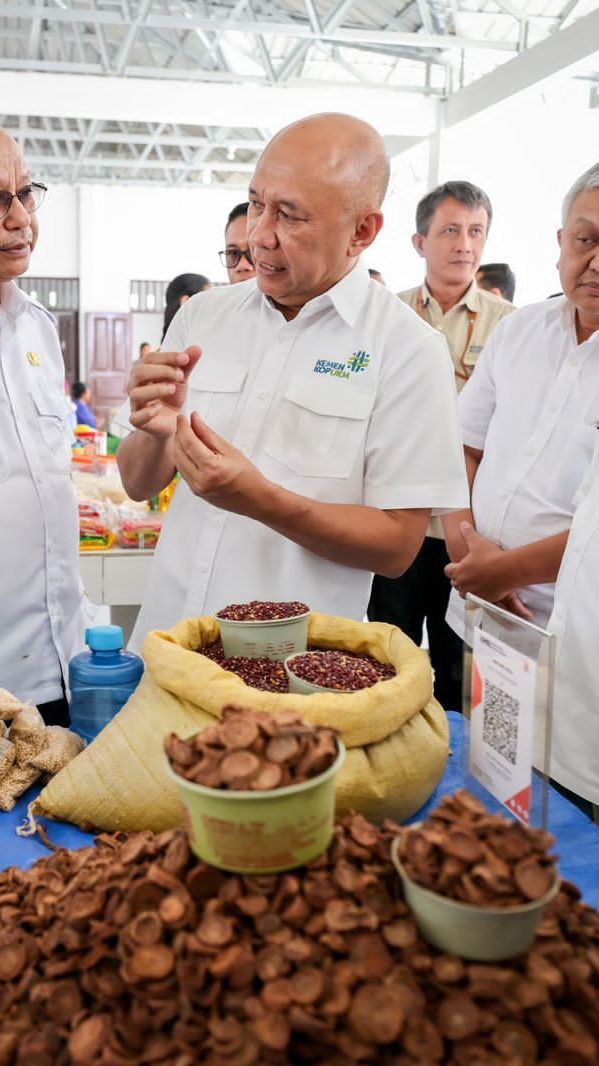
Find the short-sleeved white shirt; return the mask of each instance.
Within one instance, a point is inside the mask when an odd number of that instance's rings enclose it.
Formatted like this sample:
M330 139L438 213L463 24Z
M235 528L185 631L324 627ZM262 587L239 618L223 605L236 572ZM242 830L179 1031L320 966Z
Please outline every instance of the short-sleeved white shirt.
M38 704L62 697L61 670L66 681L69 657L81 646L82 626L78 552L79 537L76 498L70 476L71 440L64 386L64 365L56 329L48 312L25 295L14 282L0 284L0 566L2 577L2 608L0 612L0 685L21 698Z
M565 787L599 805L599 658L597 644L599 629L599 430L595 423L588 427L596 441L594 458L575 501L577 505L556 586L554 606L548 627L557 637L551 758L551 775Z
M481 535L509 550L569 529L573 517L575 495L590 464L594 445L593 418L599 418L599 332L581 344L577 343L573 307L564 296L518 310L500 322L486 344L475 369L458 402L464 444L484 452L473 484L472 507L475 524ZM518 590L523 602L532 610L536 624L545 626L551 613L555 586L552 582ZM463 603L452 593L447 620L460 633L463 623Z
M307 303L293 320L287 321L252 280L225 288L215 288L191 298L178 312L163 343L164 350L180 350L194 343L204 351L189 380L188 409L197 410L210 426L239 449L273 482L316 501L344 504L362 504L381 509L412 508L457 509L467 499L451 364L445 341L385 288L369 280L366 268L359 262L349 275L324 294ZM169 627L185 616L213 613L229 602L255 598L303 600L315 609L356 618L363 617L370 589L372 573L322 559L256 521L214 507L195 497L184 482L177 487L161 537L131 646L138 647L149 629ZM125 411L116 418L123 424L128 419Z

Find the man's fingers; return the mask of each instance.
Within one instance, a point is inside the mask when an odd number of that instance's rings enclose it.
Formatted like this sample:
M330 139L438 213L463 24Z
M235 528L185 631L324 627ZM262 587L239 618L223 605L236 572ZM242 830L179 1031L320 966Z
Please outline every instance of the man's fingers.
M526 607L516 592L511 592L501 599L498 605L509 611L515 615L527 621L532 621L533 615L529 608Z
M180 355L188 358L183 362L179 362L178 365L183 366L185 377L187 379L200 358L203 350L197 346L190 346Z
M130 392L130 399L132 410L138 411L151 402L158 401L163 397L167 397L172 396L177 386L173 383L160 383L156 382L145 386L137 386Z
M455 577L457 569L459 564L455 563L450 563L445 566L444 571L445 575L451 580Z
M183 368L174 365L161 363L159 364L139 364L134 367L132 373L131 378L135 383L134 387L156 381L170 381L178 383L182 382L186 376Z
M196 411L192 412L190 421L191 427L197 439L201 441L209 450L216 454L222 454L224 442L222 438L203 421Z
M471 547L474 539L477 535L472 525L466 521L460 522L459 529L464 541L469 548Z

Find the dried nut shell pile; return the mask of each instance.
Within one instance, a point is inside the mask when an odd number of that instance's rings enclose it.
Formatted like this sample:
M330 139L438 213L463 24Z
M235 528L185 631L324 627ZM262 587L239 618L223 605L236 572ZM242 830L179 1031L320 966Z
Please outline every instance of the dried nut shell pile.
M276 715L256 713L229 705L223 709L221 723L206 728L191 738L184 740L171 733L165 740L165 749L173 771L188 780L206 787L229 790L269 790L300 783L321 774L333 764L338 755L337 732L331 728L304 724L295 712L281 712Z
M426 821L416 828L406 829L402 832L398 855L408 875L419 884L446 897L473 904L507 908L540 899L554 885L557 874L554 858L547 853L554 842L552 835L537 829L528 829L516 822L500 815L491 815L468 790L459 790L451 796L445 797Z
M370 657L360 657L336 650L320 650L306 653L299 653L287 661L288 668L300 679L332 690L343 691L357 691L371 686L382 680L395 676L394 666L377 662Z
M399 829L388 822L379 830L357 815L339 824L330 850L302 870L275 876L245 877L224 874L194 859L182 830L99 837L97 846L73 852L60 851L25 871L13 868L0 874L0 1063L4 1066L301 1066L350 1066L354 1063L403 1066L586 1066L599 1062L599 914L578 902L576 888L566 884L547 910L534 945L528 953L501 965L470 964L435 951L422 941L400 893L400 883L388 858L390 842Z
M295 601L278 601L280 602L254 600L243 604L230 604L218 611L216 617L220 619L234 621L274 621L295 618L309 613L310 609L308 605Z

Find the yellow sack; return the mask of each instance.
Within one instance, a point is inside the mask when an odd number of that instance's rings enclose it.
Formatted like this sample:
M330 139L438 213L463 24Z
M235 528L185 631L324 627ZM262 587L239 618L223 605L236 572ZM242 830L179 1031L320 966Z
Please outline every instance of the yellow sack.
M448 751L448 725L443 709L432 697L432 676L427 654L395 627L312 613L309 622L309 644L370 654L395 666L398 676L356 693L303 695L270 693L248 687L241 679L195 651L219 638L218 621L208 616L183 621L169 631L150 632L142 649L147 669L137 689L117 716L82 753L59 772L42 791L33 812L107 830L162 830L181 822L181 812L176 790L164 772L163 738L170 730L185 737L220 716L223 706L232 703L274 713L283 708L293 708L307 721L337 727L349 751L337 785L337 809L340 815L352 807L375 821L387 816L403 820L424 803L443 774Z

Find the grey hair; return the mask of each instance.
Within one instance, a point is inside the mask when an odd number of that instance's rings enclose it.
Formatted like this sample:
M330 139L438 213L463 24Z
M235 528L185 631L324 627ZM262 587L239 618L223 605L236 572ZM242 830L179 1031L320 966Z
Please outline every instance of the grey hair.
M416 227L417 233L424 236L428 235L431 220L437 208L444 200L451 198L471 209L481 207L485 209L487 214L487 234L490 228L493 215L491 203L488 196L483 190L467 181L448 181L429 192L418 204L416 210Z
M574 202L582 192L588 189L599 188L599 163L595 163L576 180L564 198L562 208L562 225L565 223L570 210Z

